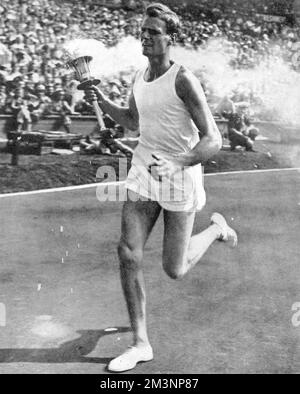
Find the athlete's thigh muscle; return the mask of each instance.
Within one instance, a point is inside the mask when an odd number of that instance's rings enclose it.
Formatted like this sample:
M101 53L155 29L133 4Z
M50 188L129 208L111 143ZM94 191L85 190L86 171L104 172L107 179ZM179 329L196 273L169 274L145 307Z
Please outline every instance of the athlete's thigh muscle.
M163 264L170 266L170 264L173 268L180 267L186 261L188 250L193 228L195 216L195 212L177 212L164 210L164 229L163 252Z
M161 208L157 202L148 200L149 201L136 200L138 201L133 201L128 197L123 206L122 217L121 242L131 249L138 249L143 250L144 246L159 215L161 210Z

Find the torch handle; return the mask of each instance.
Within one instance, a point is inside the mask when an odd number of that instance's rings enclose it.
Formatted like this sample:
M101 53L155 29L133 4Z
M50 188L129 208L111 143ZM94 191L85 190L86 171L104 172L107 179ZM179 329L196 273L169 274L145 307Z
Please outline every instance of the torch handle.
M102 112L97 101L93 101L93 107L98 121L99 127L100 125L100 130L105 129L105 126L102 115Z

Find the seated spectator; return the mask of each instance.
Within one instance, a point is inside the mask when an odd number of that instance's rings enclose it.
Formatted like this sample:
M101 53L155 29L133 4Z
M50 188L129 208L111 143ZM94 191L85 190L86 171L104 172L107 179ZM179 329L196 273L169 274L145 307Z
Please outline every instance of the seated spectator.
M122 153L128 157L132 157L133 153L133 151L130 147L123 143L120 139L116 139L113 132L110 130L106 131L101 133L101 141L104 146L109 149L112 154L114 154L118 153L118 151Z
M230 146L232 151L238 146L244 147L248 151L253 151L253 144L259 132L257 128L252 125L250 119L247 115L246 112L249 106L249 103L240 103L236 105L236 112L225 115L228 120L228 138L230 142Z
M6 109L6 99L7 101L6 86L4 85L0 85L0 114L4 114Z
M106 129L100 131L98 140L89 136L86 137L86 140L81 142L81 147L84 148L84 151L89 153L110 154L115 154L119 153L119 152L123 154L127 157L132 157L133 151L129 146L125 144L119 139L115 139L114 130Z

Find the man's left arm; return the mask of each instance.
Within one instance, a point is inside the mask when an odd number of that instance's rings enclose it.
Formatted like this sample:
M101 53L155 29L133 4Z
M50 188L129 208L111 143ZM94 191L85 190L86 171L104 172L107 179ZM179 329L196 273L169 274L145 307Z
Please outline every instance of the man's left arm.
M205 95L199 80L189 70L181 69L177 76L176 83L176 89L177 95L181 98L190 114L192 119L199 131L200 136L200 140L197 144L191 151L179 156L179 160L182 167L192 166L197 164L206 162L211 157L217 153L222 148L222 137L207 103Z
M222 137L207 103L206 98L200 83L194 75L190 72L183 69L178 74L176 81L176 91L178 96L183 101L193 120L200 134L200 140L192 150L177 156L176 158L167 160L157 155L152 155L154 160L149 167L154 178L158 180L165 176L168 177L174 173L188 167L206 162L209 158L217 153L222 148Z

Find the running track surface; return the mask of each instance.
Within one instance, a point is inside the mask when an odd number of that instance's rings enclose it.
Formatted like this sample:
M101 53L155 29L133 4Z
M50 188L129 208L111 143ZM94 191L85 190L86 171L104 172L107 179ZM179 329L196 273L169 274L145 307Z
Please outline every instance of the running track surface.
M205 179L208 203L204 211L196 216L195 233L208 225L210 215L214 210L223 212L239 233L239 247L233 251L217 241L201 261L182 281L173 281L164 274L161 267L162 221L158 221L146 247L144 265L148 296L148 321L150 338L156 358L150 363L139 364L133 373L300 373L300 328L292 325L292 305L300 300L299 234L300 230L299 211L300 195L298 170L277 172L235 174L211 176ZM0 243L1 256L0 271L0 307L6 309L6 325L0 328L0 373L106 373L105 364L124 350L130 342L131 335L119 280L116 248L119 237L121 203L101 203L96 199L95 188L90 189L6 198L1 199L0 212L1 216ZM115 327L119 331L104 331Z

